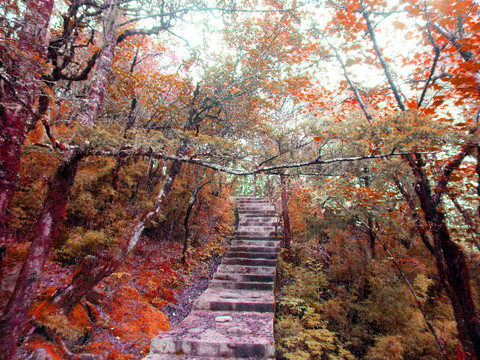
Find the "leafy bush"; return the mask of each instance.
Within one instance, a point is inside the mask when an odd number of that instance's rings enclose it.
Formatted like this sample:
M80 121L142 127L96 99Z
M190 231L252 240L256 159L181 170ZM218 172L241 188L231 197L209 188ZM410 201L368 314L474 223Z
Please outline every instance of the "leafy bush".
M77 227L70 232L67 240L56 253L57 259L63 262L70 262L76 259L82 258L89 254L95 253L97 251L105 248L110 243L109 239L104 230L84 230L83 228Z

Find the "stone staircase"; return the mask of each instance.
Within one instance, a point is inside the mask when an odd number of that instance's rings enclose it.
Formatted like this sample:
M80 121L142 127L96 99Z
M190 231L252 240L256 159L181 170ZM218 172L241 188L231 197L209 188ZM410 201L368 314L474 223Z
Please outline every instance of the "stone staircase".
M190 315L174 328L167 332L159 334L151 343L151 353L143 360L192 359L202 360L239 359L275 359L275 352L273 330L274 308L274 293L277 256L280 249L280 243L276 235L276 228L278 217L272 205L264 198L255 198L239 197L235 199L237 205L239 220L236 236L232 241L229 249L218 268L206 291L196 300Z

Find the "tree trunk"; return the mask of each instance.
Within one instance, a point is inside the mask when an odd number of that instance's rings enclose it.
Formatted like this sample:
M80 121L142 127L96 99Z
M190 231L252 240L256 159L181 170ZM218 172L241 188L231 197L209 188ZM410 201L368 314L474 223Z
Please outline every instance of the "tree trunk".
M116 20L118 13L118 7L115 0L107 0L107 7L103 18L104 24L103 43L97 61L95 70L93 76L93 80L90 86L87 102L82 110L80 114L80 123L85 126L93 126L96 122L98 115L103 103L106 87L108 83L108 79L111 73L115 53L116 43L116 37L117 27Z
M112 274L123 262L137 244L144 229L150 222L161 210L167 196L171 193L175 179L180 172L182 165L182 161L174 160L171 166L161 188L158 192L154 206L143 213L136 221L132 230L124 234L125 241L123 247L117 255L112 260L103 260L90 256L85 258L79 269L75 272L69 285L58 291L54 296L52 302L62 308L68 310L104 278ZM183 139L176 153L176 157L183 157L187 155L190 143L188 139Z
M476 148L476 158L477 162L476 165L477 183L477 194L480 198L480 145L477 145ZM477 214L480 218L480 204L478 204L477 209Z
M375 241L376 237L373 228L373 216L370 214L367 215L367 219L368 229L367 229L369 240L369 245L371 258L373 259L375 258L376 248L376 243Z
M435 191L432 191L424 169L423 159L418 154L416 163L410 155L408 160L416 179L415 190L419 198L421 208L428 223L433 237L437 267L442 282L452 304L460 340L464 350L473 359L480 359L480 320L477 313L470 284L470 274L465 256L460 246L452 241L446 224L444 220L444 215L438 208L441 194L445 191L451 172L458 167L469 152L467 144L464 149L445 166L443 176L436 186Z
M21 147L25 140L25 128L29 129L33 127L31 112L34 105L37 92L36 89L42 69L38 62L32 63L29 59L13 64L11 59L6 52L0 58L9 78L21 80L9 82L4 81L0 83L0 161L1 166L0 175L0 247L5 247L6 240L9 230L10 210L20 167ZM25 17L19 36L19 49L29 54L36 54L42 59L46 57L45 45L48 32L48 27L53 7L53 0L26 0Z
M284 246L287 251L290 251L292 246L291 241L292 238L291 231L289 215L288 206L288 185L286 179L286 174L280 174L281 198L282 212L282 216L284 231Z
M8 360L13 357L23 329L26 323L29 309L35 297L39 281L43 272L43 268L50 254L58 230L63 221L71 188L80 162L84 154L79 149L70 151L59 166L50 183L48 193L39 218L32 233L33 237L25 262L18 277L14 291L9 300L2 315L0 330L0 352L5 357L1 358Z
M183 264L186 259L186 254L188 247L189 236L190 234L188 223L189 222L189 218L193 209L193 207L197 199L198 194L202 188L211 182L213 180L210 180L203 184L201 184L201 180L205 177L206 169L204 169L203 172L197 181L194 189L189 199L189 201L183 224L185 232L184 237L184 242L183 246L181 260Z
M471 232L471 239L476 248L480 251L480 243L478 239L478 235L480 235L478 229L477 224L475 223L470 215L466 209L461 206L456 197L452 192L449 192L450 199L456 208L462 216L465 222L465 223L469 228Z
M411 210L410 215L414 221L416 229L425 247L429 250L431 254L435 256L435 250L426 232L416 206L413 197L409 194L408 194L403 185L397 178L393 180L395 184L404 198L410 210Z

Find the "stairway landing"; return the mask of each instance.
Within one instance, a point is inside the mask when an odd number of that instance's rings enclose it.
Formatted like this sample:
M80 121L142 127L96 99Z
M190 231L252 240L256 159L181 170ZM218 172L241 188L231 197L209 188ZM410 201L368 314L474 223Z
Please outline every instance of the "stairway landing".
M234 199L237 205L239 222L236 234L226 255L223 259L207 289L194 303L192 312L179 324L168 332L162 333L152 340L150 354L143 360L159 360L186 359L195 360L247 359L254 360L275 358L275 352L273 332L274 306L274 293L277 257L280 249L280 243L276 235L278 217L273 207L266 198L238 197Z

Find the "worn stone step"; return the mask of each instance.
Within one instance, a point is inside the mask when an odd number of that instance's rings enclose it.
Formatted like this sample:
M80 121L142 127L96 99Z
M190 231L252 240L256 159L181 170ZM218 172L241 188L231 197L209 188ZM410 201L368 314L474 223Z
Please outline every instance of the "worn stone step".
M239 246L256 247L256 246L272 248L279 248L281 243L277 238L273 239L269 239L265 240L256 239L254 240L246 239L235 239L231 240L231 246L234 247Z
M243 202L241 203L237 203L237 208L239 211L247 209L253 209L257 208L266 209L270 209L275 208L271 203L267 202Z
M277 246L268 247L266 246L230 246L229 251L230 252L245 252L266 253L273 253L278 254L281 247Z
M249 203L270 203L270 202L267 198L257 197L233 197L233 202L234 200L236 204Z
M168 354L164 355L160 354L151 354L144 358L144 360L256 360L275 359L275 357L271 357L267 358L263 357L253 357L243 358L226 356L226 357L199 356L191 355L175 355L172 359L172 355Z
M248 215L260 215L260 217L269 217L267 216L275 213L275 208L268 206L260 207L256 206L254 207L253 206L249 207L239 208L238 214L243 216Z
M276 232L274 231L258 231L254 232L248 231L238 231L237 234L237 238L241 238L245 237L252 238L257 238L262 239L267 238L271 238L276 236Z
M232 311L257 312L274 312L274 295L272 291L266 291L254 290L211 288L210 287L195 301L193 306L194 310Z
M239 215L239 219L243 217L244 218L254 218L252 217L259 218L273 218L277 216L275 210L249 210L251 211L240 212Z
M240 258L261 259L275 259L279 256L278 255L277 253L269 252L265 252L243 251L228 251L226 255L224 256L227 258Z
M275 274L276 268L269 266L251 266L247 265L227 264L220 264L217 269L218 272L223 273L232 273L245 274L264 275L268 275Z
M275 282L275 273L265 274L241 274L233 272L221 272L217 271L214 276L214 280L234 281L243 282L265 282L269 283L271 282Z
M238 235L234 238L237 240L252 241L279 241L279 237L275 235L276 236L262 236L254 235L256 236L250 235Z
M240 258L223 258L222 260L222 264L239 265L255 266L270 267L276 267L277 263L277 260L271 259L262 259Z
M250 233L265 232L271 232L275 233L275 231L277 227L272 225L239 225L237 229L238 234L239 233L252 232Z
M237 212L240 213L246 213L252 211L260 211L258 210L265 211L274 211L275 207L270 204L264 203L260 203L262 204L243 204L237 205Z
M267 359L275 356L273 340L267 340L273 333L273 313L241 313L198 311L193 311L185 320L174 329L155 338L151 344L151 354L169 354L173 360L175 355L186 356L207 356L225 358L232 357L236 359L249 358ZM227 321L216 321L221 317Z
M242 281L232 280L234 281L226 280L214 279L209 282L209 287L215 288L232 289L237 289L260 290L274 290L274 282L258 282L252 281L250 282L246 281Z
M251 227L264 226L268 226L276 228L280 227L279 226L279 224L275 221L271 221L253 222L250 220L244 220L246 221L241 221L238 223L238 227Z
M278 222L278 217L276 216L245 216L248 214L244 214L240 213L238 216L240 221L246 221L254 223L260 223L258 224L265 223L274 222Z
M275 208L273 206L269 205L254 205L256 206L250 205L252 206L242 206L238 207L238 211L237 211L239 215L242 214L242 215L249 214L259 214L262 216L264 216L273 212L275 212Z
M235 201L250 200L264 201L268 201L268 198L264 197L248 196L234 196L230 197Z

